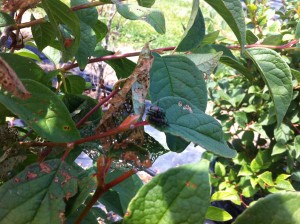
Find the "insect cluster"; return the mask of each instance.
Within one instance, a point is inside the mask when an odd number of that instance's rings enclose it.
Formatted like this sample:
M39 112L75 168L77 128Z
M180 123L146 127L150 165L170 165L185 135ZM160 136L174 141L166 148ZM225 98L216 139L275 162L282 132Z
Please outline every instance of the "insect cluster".
M152 106L151 106L147 113L147 115L146 120L151 124L154 126L158 127L163 128L167 126L168 126L168 122L166 117L165 115L165 111L161 108L155 105L154 105Z

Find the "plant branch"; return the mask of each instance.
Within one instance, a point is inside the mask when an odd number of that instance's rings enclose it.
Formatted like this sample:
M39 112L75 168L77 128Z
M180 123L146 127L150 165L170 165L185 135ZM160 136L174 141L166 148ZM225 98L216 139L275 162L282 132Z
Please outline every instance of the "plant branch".
M121 90L119 89L112 91L110 94L101 101L90 111L79 121L76 125L77 128L81 126L97 109L105 103L116 94Z
M89 63L92 63L104 61L109 60L117 59L129 57L139 56L140 54L139 50L138 52L133 52L129 53L121 54L108 55L96 58L91 59L87 62ZM176 48L172 46L170 47L160 48L152 50L152 52L156 52L160 53L164 51L171 51L175 49ZM76 67L78 67L78 63L74 63L74 64L67 65L62 68L61 70L65 72L66 71L72 69Z
M75 224L80 224L81 222L101 196L108 190L113 187L122 182L128 178L133 175L138 171L134 169L135 170L132 170L128 171L119 177L109 183L104 185L105 186L98 186L94 194L89 202L79 216L75 222Z
M245 45L245 48L252 48L257 47L273 49L280 49L280 50L289 48L298 43L300 41L297 39L295 39L291 41L286 44L277 46L275 45L265 45L259 44ZM225 46L229 49L233 50L237 50L241 49L241 46L240 45L237 45L233 46Z

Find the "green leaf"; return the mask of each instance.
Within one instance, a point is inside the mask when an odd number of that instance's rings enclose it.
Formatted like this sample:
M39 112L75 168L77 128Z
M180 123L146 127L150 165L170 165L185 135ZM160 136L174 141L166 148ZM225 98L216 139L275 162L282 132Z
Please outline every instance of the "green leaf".
M48 16L51 24L57 32L60 45L62 53L62 58L63 62L66 62L74 56L78 50L79 45L80 41L80 29L79 20L76 14L67 6L59 0L42 0L42 5ZM73 36L71 46L65 46L66 39L63 33L59 27L64 26L71 31L71 36Z
M155 2L155 0L137 0L139 5L141 6L150 8Z
M286 144L290 137L291 133L291 128L287 125L283 123L281 125L274 130L274 136L277 142L282 144Z
M300 39L300 22L298 22L296 27L295 34L295 39Z
M246 39L248 44L255 44L259 39L251 30L247 30L246 33Z
M298 136L300 135L296 136L294 140L294 144L295 152L296 152L295 159L299 159L298 158L300 155L300 136Z
M272 173L269 171L267 171L257 176L262 180L263 180L263 182L269 186L274 186L273 180L272 177Z
M291 176L292 175L285 174L281 174L277 176L275 182L276 184L283 180L285 180Z
M165 132L176 136L180 136L187 141L195 142L194 143L199 145L205 149L223 157L227 157L231 158L235 156L236 152L228 147L226 143L223 138L222 128L218 122L213 118L207 115L192 104L188 101L182 98L178 97L165 97L159 100L159 105L166 113L166 117L168 121L168 125L161 129Z
M123 181L119 184L113 187L113 191L114 189L119 195L120 201L123 211L124 215L128 206L128 205L133 198L137 193L139 189L143 186L143 184L141 180L138 176L139 175L134 175L129 178ZM107 175L106 180L108 182L112 181L123 174L124 173L119 170L115 170Z
M226 168L222 163L218 162L215 163L215 167L214 171L215 169L215 174L219 177L224 177L226 174Z
M214 31L205 35L201 43L202 46L211 44L215 43L215 42L217 39L219 35L220 31L218 30L216 31Z
M230 27L234 33L243 49L246 42L246 37L245 18L243 9L240 0L204 0L210 5L220 14Z
M199 70L203 72L204 74L209 75L210 75L217 66L221 57L223 53L224 52L217 52L217 53L199 54L187 54L183 56L185 56L195 63Z
M296 79L299 84L300 82L300 71L293 69L291 69L292 76L293 75Z
M111 211L121 216L124 216L125 212L123 211L120 199L120 197L119 193L111 189L110 189L103 194L99 200L100 203L104 205L107 211Z
M124 223L136 224L145 223L168 223L179 224L188 222L189 223L204 223L205 215L209 206L210 192L210 188L208 174L208 170L209 162L206 160L202 160L196 164L191 164L171 169L166 172L155 177L147 184L143 186L135 197L130 203L126 214L124 218Z
M255 158L251 161L250 165L251 169L253 172L257 172L263 169L264 169L268 168L271 164L271 161L270 152L269 152L266 150L260 150L257 154Z
M220 62L226 65L231 67L239 72L243 75L249 80L253 80L253 78L250 73L248 68L247 68L242 64L236 60L230 57L226 56L222 56L220 59Z
M67 75L65 79L66 85L66 90L62 84L62 88L61 88L63 92L75 94L82 94L85 89L85 79L78 75Z
M57 32L57 30L52 26L50 22L46 22L37 24L36 25L31 27L31 31L35 42L39 51L41 51L46 47L52 43L55 39ZM34 21L35 19L32 15L31 21Z
M227 56L235 60L237 60L236 59L232 52L227 48L223 45L211 44L209 45L201 46L197 48L192 50L193 53L212 53L223 52L223 56Z
M136 66L136 63L135 63L130 60L126 58L122 58L120 59L116 59L104 61L108 64L114 69L118 78L118 79L125 78L126 78L131 75ZM108 55L113 55L114 53L114 52L106 50L101 46L98 45L95 50L93 54L94 57L100 57Z
M272 156L280 154L288 150L287 145L285 144L283 144L279 142L277 142L273 147L272 154L271 154Z
M92 27L95 33L97 38L97 42L99 42L107 35L108 31L107 25L99 20L97 20L93 27Z
M59 142L65 142L77 140L81 137L74 123L71 118L69 113L67 109L61 100L49 89L43 85L35 81L31 80L24 79L22 81L27 90L33 95L29 99L23 100L5 94L1 92L0 95L0 102L4 104L7 108L15 114L21 119L42 137L50 141Z
M29 166L23 171L7 182L2 185L0 189L0 217L1 223L16 223L20 224L33 223L45 224L54 223L62 223L65 209L65 203L64 201L75 195L77 191L77 173L72 167L59 159L55 159L40 163L36 163Z
M9 14L2 12L0 12L0 27L4 27L8 26L15 25L15 21Z
M290 103L292 99L293 91L292 80L292 76L289 67L279 54L273 50L269 49L261 48L252 48L246 50L246 54L256 65L262 77L267 85L274 103L277 119L277 127L279 127L289 107Z
M193 3L191 15L186 29L183 35L182 39L176 48L176 51L181 52L188 51L193 49L199 46L205 35L205 24L203 16L201 11L199 7L199 0L193 0Z
M210 220L224 222L232 219L232 216L226 211L220 208L213 206L209 206L206 215L205 213L205 218Z
M155 57L151 70L150 75L150 95L153 102L157 101L164 97L169 96L175 96L183 98L191 102L195 106L197 106L200 110L205 111L207 103L207 92L206 85L203 74L198 69L194 63L187 58L183 56L178 55L174 55L162 57L154 52L153 56Z
M5 53L0 53L0 57L5 60L16 73L20 79L30 79L38 81L41 81L42 79L45 75L44 71L33 61L31 59L20 56L15 54Z
M40 62L41 60L38 55L27 49L23 48L23 49L18 50L13 53L15 54L23 57L27 57L27 58L35 60Z
M278 193L270 195L264 198L260 199L252 206L247 209L236 219L235 224L246 224L261 223L284 224L294 224L299 223L300 217L299 208L300 194L299 192L295 193L290 192L288 193Z
M229 200L238 205L241 205L241 201L239 196L237 192L235 191L218 191L214 193L211 197L211 202L218 201L220 201Z
M116 4L117 10L124 18L132 20L141 20L146 22L152 26L159 34L164 34L166 30L165 25L165 20L164 16L162 12L156 9L152 9L135 5L127 4L123 4L119 2L116 0L112 0L112 2Z
M185 150L190 143L181 138L177 136L176 136L166 133L166 139L168 147L171 151L179 153Z
M88 62L89 57L91 56L96 46L97 41L97 37L93 29L93 27L96 23L98 18L98 13L96 7L91 7L93 8L88 8L80 10L78 10L75 12L78 17L80 21L80 41L78 50L75 55L75 57L78 63L81 70L83 70L86 66ZM86 0L71 0L71 6L73 7L75 6L85 4L90 2Z
M243 164L245 165L242 165L239 171L238 176L252 176L253 174L253 173L250 168L249 168L247 164Z

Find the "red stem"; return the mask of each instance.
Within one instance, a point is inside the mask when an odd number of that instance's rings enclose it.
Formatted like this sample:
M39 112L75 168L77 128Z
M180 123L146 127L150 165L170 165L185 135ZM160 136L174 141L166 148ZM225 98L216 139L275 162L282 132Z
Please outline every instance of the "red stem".
M119 89L112 91L109 95L100 102L90 111L79 121L76 125L77 128L81 126L95 111L105 103L116 94L121 90Z
M298 43L300 41L297 39L295 39L291 41L286 44L277 46L275 45L263 45L259 44L245 45L245 48L250 48L259 47L271 49L284 49L289 48ZM236 50L241 48L240 44L235 46L227 46L228 49Z
M92 198L81 213L75 222L75 224L80 224L80 223L88 213L90 210L102 195L108 190L113 187L122 182L137 172L136 170L131 170L129 171L128 171L119 177L109 183L104 185L105 186L98 186Z
M140 54L140 52L132 52L130 53L120 54L108 55L97 58L90 59L88 62L88 63L92 63L104 61L109 60L117 59L129 57L139 56ZM175 49L175 47L167 47L163 48L160 48L152 50L152 52L156 52L171 51ZM72 69L76 67L78 67L78 63L74 63L74 64L67 65L62 68L63 71L66 71Z

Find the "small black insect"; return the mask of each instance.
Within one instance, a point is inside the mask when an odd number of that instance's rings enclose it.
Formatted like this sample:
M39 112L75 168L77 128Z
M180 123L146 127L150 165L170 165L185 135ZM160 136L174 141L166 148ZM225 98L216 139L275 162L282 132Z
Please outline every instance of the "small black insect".
M155 126L163 128L167 126L168 126L168 122L166 117L165 115L165 111L161 108L155 105L152 105L147 113L147 115L146 120L151 124Z

